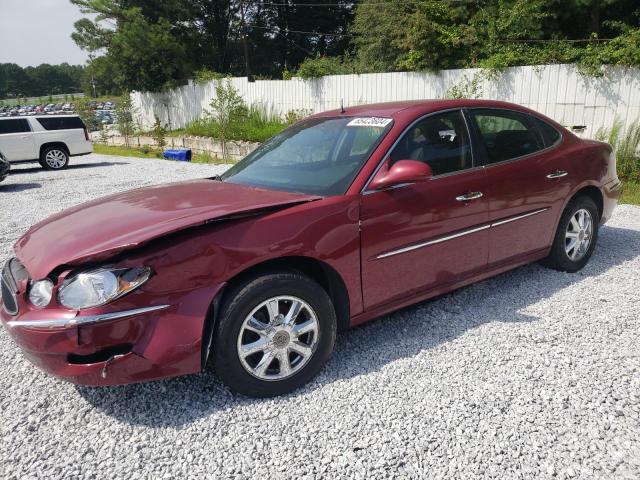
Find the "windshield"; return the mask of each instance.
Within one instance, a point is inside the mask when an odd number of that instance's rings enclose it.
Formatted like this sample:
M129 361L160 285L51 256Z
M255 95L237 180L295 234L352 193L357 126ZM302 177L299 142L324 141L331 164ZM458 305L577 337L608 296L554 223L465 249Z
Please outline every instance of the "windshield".
M326 196L343 194L378 144L391 127L392 120L387 118L357 117L346 117L328 118L324 117L305 120L294 125L266 142L225 173L222 177L223 181L227 182L266 188Z

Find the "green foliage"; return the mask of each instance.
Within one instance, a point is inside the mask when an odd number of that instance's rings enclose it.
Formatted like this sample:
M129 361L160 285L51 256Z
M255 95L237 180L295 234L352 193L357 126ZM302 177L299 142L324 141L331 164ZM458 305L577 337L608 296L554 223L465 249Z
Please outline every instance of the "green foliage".
M631 181L625 181L622 186L622 194L620 199L620 203L631 204L636 205L640 205L640 183Z
M481 98L483 93L482 85L483 75L476 73L470 79L466 74L462 81L448 89L445 94L445 98L454 99L474 99Z
M200 70L196 71L194 75L194 82L198 84L208 83L208 82L225 78L225 75L205 68Z
M167 130L165 126L161 122L158 116L156 114L153 128L151 134L152 137L155 141L157 146L162 149L166 146L166 138Z
M243 141L262 142L281 132L287 125L276 113L259 105L252 105L248 109L246 114L238 118L230 124L226 134L226 141ZM220 127L217 121L209 115L204 118L195 121L188 125L184 132L189 135L209 137L217 139L221 139Z
M620 121L617 118L609 129L600 128L596 133L597 140L605 141L614 147L616 156L616 165L618 174L622 179L640 182L640 121L633 122L625 132Z
M117 96L121 94L122 90L117 82L117 77L114 75L113 66L109 58L105 56L102 56L91 59L80 78L82 90L87 96L93 97L94 91L93 87L95 84L95 92L98 97L108 95L113 95Z
M91 132L96 129L100 126L95 114L92 110L87 107L86 102L80 102L74 106L77 113Z
M137 148L98 144L94 144L94 152L99 154L143 158L154 158L161 159L163 158L163 154L162 150L152 148L148 146L144 146ZM194 152L192 159L192 163L228 164L231 161L220 159L208 153L200 153Z
M107 144L108 142L109 137L109 133L106 125L102 124L100 130L99 141L103 144Z
M286 113L285 117L285 121L287 125L292 125L296 123L312 113L310 110L302 109L297 109L295 110L290 110Z
M326 57L313 58L309 58L303 61L296 72L296 76L306 79L318 78L323 76L350 73L348 66L343 62L342 58L336 57Z
M602 2L587 0L574 0L570 2L559 2L555 0L495 0L443 2L436 0L419 0L408 2L397 0L369 0L358 5L352 30L356 35L353 41L356 49L356 63L362 71L429 70L480 66L492 70L499 70L511 66L578 62L585 73L599 74L601 65L606 64L640 66L640 30L638 23L639 12L637 3L630 0L606 0ZM614 39L610 41L597 41L598 36Z
M262 142L283 130L286 126L275 110L259 105L247 106L229 80L219 80L216 85L216 95L210 104L212 110L203 118L192 122L184 131L190 135L213 137L222 143L225 158L227 154L227 141L247 141Z
M29 67L23 68L15 64L5 63L0 63L0 98L19 97L36 97L54 94L64 94L81 91L80 78L84 70L83 66L73 66L66 63L59 65L42 64L36 67Z
M137 129L137 110L134 106L129 93L125 93L117 103L115 112L116 116L115 122L118 132L124 137L126 146L130 147L130 137L134 135Z

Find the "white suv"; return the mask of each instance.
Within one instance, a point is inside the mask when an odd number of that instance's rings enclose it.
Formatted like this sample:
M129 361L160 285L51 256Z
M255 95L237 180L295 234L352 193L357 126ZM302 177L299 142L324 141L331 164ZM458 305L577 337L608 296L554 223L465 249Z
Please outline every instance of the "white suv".
M65 168L68 164L70 156L86 155L92 153L92 144L87 130L81 119L75 115L60 115L56 116L41 116L0 118L0 149L9 162L32 161L38 161L44 168L56 170Z

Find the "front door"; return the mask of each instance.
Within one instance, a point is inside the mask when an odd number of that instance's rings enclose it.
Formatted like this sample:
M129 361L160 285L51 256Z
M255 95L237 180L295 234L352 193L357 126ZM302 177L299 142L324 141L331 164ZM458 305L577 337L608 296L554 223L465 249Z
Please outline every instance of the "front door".
M492 226L489 239L490 245L489 265L496 265L514 260L518 257L543 250L551 245L560 211L570 190L569 160L558 147L561 141L560 133L545 122L525 113L502 109L469 109L469 114L481 140L480 145L485 147L484 153L488 186L489 215Z
M425 116L406 131L385 161L391 164L399 160L411 159L427 162L431 167L435 176L426 182L404 185L381 191L363 193L361 203L361 244L363 297L365 309L383 305L462 278L486 268L488 253L488 202L485 194L487 187L484 168L473 165L469 135L464 118L459 110Z

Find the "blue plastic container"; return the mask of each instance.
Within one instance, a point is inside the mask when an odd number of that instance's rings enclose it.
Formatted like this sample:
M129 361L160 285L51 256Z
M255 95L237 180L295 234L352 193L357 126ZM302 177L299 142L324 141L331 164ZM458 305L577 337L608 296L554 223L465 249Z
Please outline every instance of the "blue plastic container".
M186 161L190 162L192 158L192 153L191 149L176 149L174 150L165 150L163 155L165 159L169 159L179 161Z

